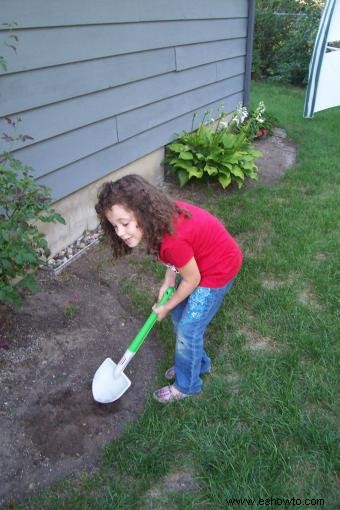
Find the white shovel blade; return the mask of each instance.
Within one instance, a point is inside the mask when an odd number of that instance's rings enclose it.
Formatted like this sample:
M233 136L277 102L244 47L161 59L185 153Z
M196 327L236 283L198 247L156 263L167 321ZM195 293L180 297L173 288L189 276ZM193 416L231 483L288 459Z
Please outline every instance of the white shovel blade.
M113 362L111 358L106 358L97 370L94 376L92 384L92 392L94 400L100 403L108 403L113 402L121 397L132 383L127 376L122 372L117 376L115 376L115 370L117 365Z

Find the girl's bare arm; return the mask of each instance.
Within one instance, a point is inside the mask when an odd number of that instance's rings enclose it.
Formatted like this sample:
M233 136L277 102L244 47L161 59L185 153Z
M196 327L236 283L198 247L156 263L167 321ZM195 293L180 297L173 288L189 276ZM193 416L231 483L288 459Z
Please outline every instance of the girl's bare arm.
M200 283L201 277L196 261L193 256L188 263L184 266L178 270L182 278L182 280L179 286L176 291L167 303L157 308L155 304L152 310L156 311L159 320L161 320L174 308L187 297L191 294Z
M172 268L167 268L164 279L159 291L158 298L158 302L162 298L165 291L170 287L174 287L176 282L176 272L171 269Z

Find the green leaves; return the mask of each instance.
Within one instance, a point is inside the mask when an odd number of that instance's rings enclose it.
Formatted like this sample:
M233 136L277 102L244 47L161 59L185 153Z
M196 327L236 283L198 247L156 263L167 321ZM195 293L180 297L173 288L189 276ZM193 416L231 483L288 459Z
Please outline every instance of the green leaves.
M34 293L38 292L40 288L36 281L36 280L33 275L34 274L28 274L21 280L20 285L20 286L25 288L29 290L30 292Z
M241 169L237 166L233 166L231 170L230 171L234 176L238 176L239 177L243 180L244 180L244 174Z
M177 143L175 142L169 145L169 148L170 146L172 152L174 152L181 153L181 152L189 150L189 147L183 144Z
M234 181L240 188L247 177L257 179L257 168L254 160L262 154L254 150L244 132L235 133L230 131L228 126L214 131L201 123L197 130L191 133L184 132L178 136L177 140L169 144L166 148L165 164L177 174L181 188L191 179L216 179L224 189Z
M9 155L3 158L0 165L0 301L6 301L20 307L21 301L20 289L25 288L34 293L39 289L33 271L44 262L43 255L48 249L47 242L44 235L37 229L36 222L56 222L65 223L64 219L55 211L51 207L51 199L48 189L38 185L31 174L31 169L23 165Z
M203 171L207 173L210 176L216 175L218 173L218 169L214 166L211 166L207 164L204 168Z
M187 151L182 151L181 153L180 151L179 157L184 160L189 160L193 159L193 154L191 152Z
M218 180L220 184L221 184L224 189L230 185L231 181L231 177L226 175L221 174L221 175L218 176Z
M180 187L182 187L187 183L189 179L189 175L185 170L181 169L178 172L178 176Z

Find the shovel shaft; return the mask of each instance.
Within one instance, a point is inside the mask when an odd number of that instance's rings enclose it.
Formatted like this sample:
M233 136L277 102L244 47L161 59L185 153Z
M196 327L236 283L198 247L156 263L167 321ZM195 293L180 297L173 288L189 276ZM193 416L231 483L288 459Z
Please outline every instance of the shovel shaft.
M153 311L139 331L134 339L129 346L127 350L131 353L135 354L138 350L141 345L157 320L157 314ZM173 287L169 287L164 294L162 298L158 303L158 305L162 305L166 303L170 298L174 294L175 290Z
M134 357L135 353L130 351L128 347L123 356L117 364L114 373L114 378L118 378L123 371L124 373L125 368L131 360Z
M101 403L108 403L117 400L129 387L131 382L123 372L125 368L134 356L155 323L157 319L157 314L153 311L130 345L117 365L108 357L98 369L94 377L92 385L92 393L95 400ZM159 305L166 303L175 292L175 288L168 288L158 304Z

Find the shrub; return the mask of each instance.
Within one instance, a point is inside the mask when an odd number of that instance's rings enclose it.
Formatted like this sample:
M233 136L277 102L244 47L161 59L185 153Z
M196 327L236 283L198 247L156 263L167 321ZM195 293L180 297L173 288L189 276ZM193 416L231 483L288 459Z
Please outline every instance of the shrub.
M44 262L49 253L47 242L44 235L38 229L36 222L59 222L65 225L65 220L56 211L51 208L51 198L48 188L38 185L31 174L33 170L16 159L9 153L5 152L0 155L0 302L7 302L19 307L22 303L21 290L26 289L34 293L39 290L34 271ZM9 117L4 117L5 122L14 130L15 137L3 132L2 137L6 142L25 141L33 139L28 135L16 134L17 124L22 121L19 117L15 122ZM14 22L2 24L10 29L10 33L3 44L11 48L16 52L17 35L11 33L11 29L18 24ZM6 72L7 63L4 57L0 54L0 67Z
M256 13L254 37L253 66L254 77L258 79L265 78L297 85L305 85L308 80L308 70L315 39L321 16L321 12L325 2L321 0L306 0L302 3L291 0L282 1L278 0L257 0L256 5Z
M258 170L254 160L262 154L252 147L249 140L249 135L253 126L253 122L243 123L249 112L240 104L236 113L228 125L225 119L225 112L220 113L214 130L204 124L204 117L197 130L192 132L184 132L173 142L166 147L165 163L169 169L177 173L181 188L191 179L217 180L224 189L234 182L241 188L246 177L256 179Z
M44 257L48 256L48 246L44 235L37 229L36 222L56 222L65 223L64 219L55 211L51 207L51 200L48 188L38 185L31 174L32 168L23 165L9 154L1 156L0 164L0 300L18 306L22 304L21 291L24 287L33 293L39 289L33 271L44 262Z
M278 119L272 114L268 112L263 116L259 118L258 113L258 109L250 111L248 116L245 118L244 123L250 123L249 130L247 134L247 137L250 141L259 139L260 138L272 135L274 127L278 125ZM236 126L232 129L236 132L240 131L240 126Z

